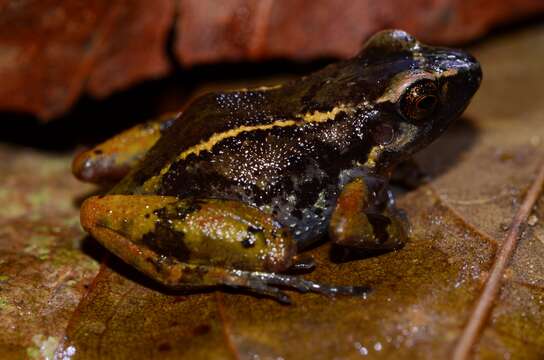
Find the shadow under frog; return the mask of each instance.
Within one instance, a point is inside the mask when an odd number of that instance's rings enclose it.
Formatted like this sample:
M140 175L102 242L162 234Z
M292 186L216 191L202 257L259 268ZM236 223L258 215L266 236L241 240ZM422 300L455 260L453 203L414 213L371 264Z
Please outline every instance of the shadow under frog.
M394 167L439 137L464 110L481 82L480 64L464 51L425 46L403 31L391 30L375 34L355 58L334 64L300 79L278 86L206 94L193 102L182 114L166 116L131 129L78 156L73 163L74 174L82 180L98 183L121 179L107 195L90 197L81 205L82 226L109 250L140 271L169 288L196 288L220 285L241 288L289 302L280 287L326 294L358 293L362 288L319 284L285 273L288 269L309 267L297 254L327 234L335 245L368 251L382 251L400 248L407 237L408 221L396 207L388 184Z

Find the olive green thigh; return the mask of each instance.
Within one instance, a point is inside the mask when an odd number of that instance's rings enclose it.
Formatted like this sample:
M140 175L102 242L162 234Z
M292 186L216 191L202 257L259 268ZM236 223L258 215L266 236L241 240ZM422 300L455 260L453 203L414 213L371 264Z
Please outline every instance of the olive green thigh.
M77 178L83 181L102 184L109 184L114 183L126 175L135 164L143 158L146 153L158 140L163 132L172 125L178 115L170 113L142 124L137 125L90 149L79 154L74 160L72 164L72 171Z
M392 194L385 188L385 184L372 178L358 177L343 187L329 225L329 235L333 242L339 245L366 250L392 250L402 247L407 237L408 223L400 211L394 206Z
M351 293L353 288L332 287L311 282L299 277L275 273L288 269L292 264L296 249L296 245L290 234L269 216L257 209L237 201L213 199L179 199L175 197L134 195L109 195L101 197L96 196L85 200L81 210L81 223L86 230L107 248L125 261L150 277L171 288L186 288L219 285L242 287L287 302L288 298L275 286L283 286L302 291L310 291L328 294Z

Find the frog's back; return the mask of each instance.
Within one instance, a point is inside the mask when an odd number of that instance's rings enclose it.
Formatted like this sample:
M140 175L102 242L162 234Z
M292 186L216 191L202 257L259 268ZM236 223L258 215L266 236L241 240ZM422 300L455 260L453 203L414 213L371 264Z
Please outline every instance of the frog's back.
M260 103L265 103L264 91L238 91L227 93L210 93L200 97L188 107L186 111L177 118L173 126L166 131L152 149L150 149L146 156L137 168L133 171L115 188L113 192L126 193L145 193L144 186L149 179L161 175L161 170L165 169L182 153L209 140L216 134L223 134L239 127L251 125L258 121L273 120L274 115L268 112ZM260 111L256 112L255 107L256 102Z
M172 192L173 177L178 177L173 171L161 181L166 189L151 188L149 184L157 182L158 177L163 177L175 162L183 158L190 160L196 158L201 159L220 156L218 149L224 151L228 148L229 155L236 155L239 144L263 145L252 152L254 156L268 154L267 148L273 152L279 148L285 151L296 142L295 138L308 134L309 127L302 128L304 114L325 113L333 112L332 117L341 116L345 113L337 106L360 102L364 93L360 86L351 88L335 86L331 79L338 81L338 75L356 77L356 69L348 62L329 66L314 74L281 86L219 93L209 93L199 98L178 118L173 126L165 132L155 146L151 149L138 167L113 189L112 193L146 193L150 191ZM282 145L272 141L265 134L283 138ZM285 152L283 158L288 160L289 155ZM346 71L346 67L353 67L353 71ZM179 184L190 179L179 179ZM342 83L350 79L341 79ZM169 180L172 186L166 186Z

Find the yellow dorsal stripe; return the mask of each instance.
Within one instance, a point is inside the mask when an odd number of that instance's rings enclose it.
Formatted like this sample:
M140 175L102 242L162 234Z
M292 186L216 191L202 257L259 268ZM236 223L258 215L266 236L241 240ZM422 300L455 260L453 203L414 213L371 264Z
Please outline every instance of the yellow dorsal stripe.
M344 105L340 105L327 112L321 112L317 111L297 116L298 120L278 120L268 124L242 126L223 132L214 134L206 140L189 148L181 153L176 160L183 160L191 154L199 155L203 151L211 151L215 145L228 138L235 137L244 132L249 132L259 130L265 130L277 127L284 127L295 126L304 123L323 123L333 119L341 112L353 113L357 108ZM171 165L170 163L161 169L160 175L153 176L144 183L143 187L147 192L152 192L157 185L161 175L167 173Z
M326 122L335 118L338 113L343 112L352 112L356 109L343 105L333 108L331 111L326 112L322 112L316 111L312 113L308 113L298 117L303 119L307 123L321 123Z
M195 145L182 152L177 159L182 160L191 154L199 155L203 151L211 151L215 145L228 138L235 137L244 132L250 132L258 130L266 130L278 127L286 127L300 124L300 121L292 120L278 120L268 124L254 125L245 125L219 133L213 134L210 138ZM303 120L303 123L323 123L335 118L337 114L343 111L346 112L354 110L344 105L340 105L327 112L321 112L317 111L298 116L297 117Z
M340 105L327 112L321 112L317 111L297 116L298 120L278 120L268 124L242 126L223 132L214 134L209 138L189 148L181 153L177 158L177 160L185 160L189 155L193 154L198 156L202 151L211 151L215 145L228 138L235 137L244 132L249 132L259 130L265 130L277 127L284 127L295 126L302 123L323 123L333 119L341 112L353 112L357 109L344 105ZM144 186L154 186L159 176L154 176L148 180ZM170 163L161 170L160 174L163 175L170 169Z
M199 155L200 152L205 151L211 151L214 146L218 143L228 138L237 137L240 133L247 132L251 132L257 130L265 130L270 129L276 127L284 127L296 125L296 121L292 120L280 120L272 123L268 124L249 126L242 126L224 132L218 133L213 134L209 139L191 147L184 151L178 156L178 160L182 160L191 154Z

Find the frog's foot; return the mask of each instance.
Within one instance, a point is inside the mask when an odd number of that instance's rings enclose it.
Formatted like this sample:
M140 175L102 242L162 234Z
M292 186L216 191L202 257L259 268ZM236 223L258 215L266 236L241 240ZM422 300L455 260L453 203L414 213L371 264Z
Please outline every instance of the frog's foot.
M337 206L332 215L329 227L329 235L334 243L343 246L372 251L387 251L397 249L403 246L407 238L408 223L402 212L395 207L392 194L384 188L374 188L383 183L362 177L357 177L344 187L338 199Z
M98 145L89 150L83 152L76 156L72 164L72 172L79 179L83 181L101 184L109 184L114 183L124 177L157 141L165 130L171 127L178 115L170 113L142 124L137 125Z
M299 276L295 276L282 274L261 272L239 271L233 271L225 280L225 284L235 287L240 287L247 288L254 292L267 296L273 297L280 302L290 304L290 298L279 288L284 288L296 290L303 293L310 292L316 293L333 297L339 295L359 296L365 298L370 290L370 287L360 286L335 286L313 282L305 279Z

